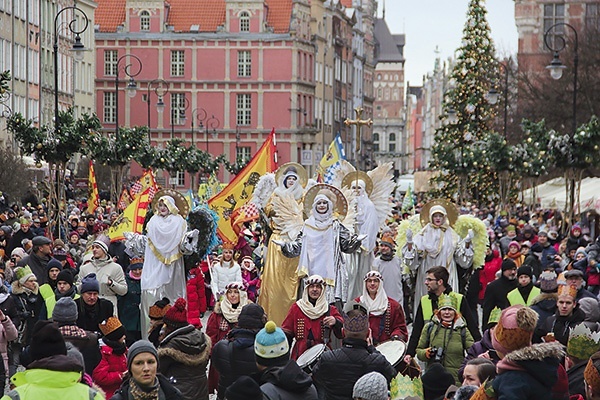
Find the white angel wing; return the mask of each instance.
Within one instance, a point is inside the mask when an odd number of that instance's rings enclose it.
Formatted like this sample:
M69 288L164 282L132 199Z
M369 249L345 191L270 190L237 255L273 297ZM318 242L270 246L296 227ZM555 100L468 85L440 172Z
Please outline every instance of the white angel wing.
M261 176L254 190L251 202L258 204L260 208L264 208L268 202L270 198L277 186L277 184L275 181L275 173L268 173L262 176Z
M345 197L348 203L348 211L342 223L350 232L355 233L355 227L357 215L356 196L355 192L348 188L342 188L341 190Z
M460 215L457 220L453 228L462 240L467 234L469 229L473 230L475 236L472 241L472 243L474 250L474 255L473 264L474 268L479 268L483 266L485 262L485 254L487 245L489 240L486 227L483 221L478 218L468 215Z
M330 183L333 186L340 188L342 187L342 181L345 176L351 172L355 172L355 169L348 161L344 160L340 160L340 165L334 171L333 177Z
M389 200L393 192L395 184L393 180L393 162L388 162L377 167L372 170L367 172L373 183L373 189L369 197L375 206L376 209L380 227L384 226L386 221L392 214L393 203Z
M271 218L276 225L281 227L281 234L288 236L290 240L295 240L304 227L304 221L302 216L303 211L301 205L294 198L291 194L286 194L282 195L273 195L271 201L271 205L275 215Z

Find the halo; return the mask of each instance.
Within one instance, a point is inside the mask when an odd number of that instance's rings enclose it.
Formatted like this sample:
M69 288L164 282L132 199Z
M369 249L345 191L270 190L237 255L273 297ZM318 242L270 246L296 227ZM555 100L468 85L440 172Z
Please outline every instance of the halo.
M371 195L373 188L373 184L372 180L368 174L362 171L355 171L347 174L342 180L342 187L346 187L351 188L353 182L357 180L361 180L365 182L365 186L366 186L365 190L369 196Z
M344 219L348 211L348 203L345 197L341 191L337 188L333 186L328 184L321 183L313 186L307 191L304 197L304 211L307 216L310 216L314 199L319 192L323 190L331 192L336 197L336 201L334 205L334 217L340 220Z
M453 227L458 217L458 211L455 204L445 199L433 199L427 203L423 206L420 212L420 222L423 227L429 223L429 212L431 208L436 205L440 205L446 209L447 216L449 225Z
M298 176L300 183L303 188L306 187L308 180L308 176L305 168L301 165L297 163L293 162L288 162L279 167L276 172L275 177L275 181L278 186L280 181L280 180L289 167L294 167Z
M179 215L186 219L189 212L189 204L187 200L181 193L173 189L163 188L156 193L151 203L151 207L154 213L157 214L157 210L158 200L163 196L167 195L172 197L175 201L176 206L179 210Z

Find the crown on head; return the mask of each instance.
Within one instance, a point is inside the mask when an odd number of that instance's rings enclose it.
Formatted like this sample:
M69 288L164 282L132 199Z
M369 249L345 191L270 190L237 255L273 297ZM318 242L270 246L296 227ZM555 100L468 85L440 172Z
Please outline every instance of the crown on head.
M458 302L456 298L447 294L442 294L438 299L438 309L440 310L444 308L451 308L456 311L458 310Z
M566 296L564 295L571 296L574 300L577 296L577 287L573 285L559 285L558 292L558 296Z
M582 360L588 359L593 354L600 350L600 332L592 332L585 324L581 323L571 330L567 344L567 354Z

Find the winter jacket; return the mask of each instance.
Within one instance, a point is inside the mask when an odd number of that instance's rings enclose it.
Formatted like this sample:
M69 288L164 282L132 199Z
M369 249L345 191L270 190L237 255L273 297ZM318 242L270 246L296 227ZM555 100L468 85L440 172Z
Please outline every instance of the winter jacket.
M160 374L157 374L158 384L159 382L159 399L176 400L184 400L184 398L180 391L166 378ZM109 400L129 400L129 396L130 382L128 378L114 394ZM160 397L161 395L164 397Z
M100 332L99 324L114 315L114 308L113 303L108 300L102 298L98 298L98 301L92 306L87 305L83 300L81 297L74 300L78 308L78 313L77 326L85 330L98 333Z
M261 391L263 391L264 399L273 400L318 400L317 391L310 376L300 368L294 360L289 360L285 366L279 367L271 367L264 370L260 376Z
M196 329L191 325L187 325L172 332L163 339L158 348L159 364L160 372L169 379L174 382L174 384L181 392L184 398L190 400L208 400L207 366L211 348L211 340L207 335Z
M490 261L486 261L483 267L479 273L479 278L480 288L478 298L481 303L484 298L485 292L488 284L492 282L496 279L495 275L501 268L502 261L497 250L492 251L493 256Z
M465 325L463 320L459 317L455 322L453 327L446 327L442 325L436 315L431 322L425 325L422 331L416 354L418 359L429 364L436 362L434 357L426 358L427 349L434 347L444 350L441 362L442 366L452 375L458 384L458 371L465 356L465 351L472 346L474 342L472 337Z
M222 266L221 263L213 265L210 270L211 276L211 287L213 294L217 300L220 300L216 297L224 294L226 285L232 282L242 282L241 268L238 263L231 261L232 266L228 267Z
M533 301L530 307L533 310L539 315L538 320L536 328L540 328L545 325L546 320L556 312L557 306L557 301L558 297L557 293L540 293Z
M42 301L37 289L32 292L27 290L17 281L12 282L12 293L11 295L15 301L15 303L19 317L19 325L15 325L19 333L17 340L23 346L29 345L34 325L39 318Z
M529 253L525 258L525 261L523 262L523 266L528 266L532 269L533 273L533 276L537 279L542 272L542 266L541 262L537 256L533 254Z
M127 294L120 296L118 296L117 303L119 318L126 330L132 332L141 332L141 318L140 314L141 294L141 280L137 280L128 275L125 276L127 287Z
M18 336L18 332L15 326L9 317L5 315L5 319L0 322L0 350L6 371L8 371L8 358L7 354L8 346L8 342L15 340Z
M85 372L92 376L94 370L100 361L101 357L98 341L98 335L92 332L84 330L75 325L71 325L59 324L59 329L65 341L73 344L81 353L85 362Z
M484 330L489 328L488 322L491 311L496 307L503 309L508 307L509 303L506 295L511 291L516 288L518 283L517 279L511 280L502 275L498 279L492 282L487 286L484 298L483 307L483 316L482 325Z
M202 327L201 319L201 315L205 313L207 308L204 275L199 267L197 267L190 270L186 287L188 303L188 322L198 329Z
M536 243L531 247L530 251L535 253L539 253L541 254L539 259L542 266L543 271L546 267L554 262L553 260L549 260L548 257L556 255L557 253L556 249L551 245L548 242L545 248L540 243Z
M105 260L95 259L81 266L77 283L79 289L81 286L81 280L90 273L95 273L98 281L100 285L99 298L103 298L112 302L115 311L117 307L117 295L122 296L126 294L128 289L123 270L121 266L107 257ZM109 285L109 278L112 281Z
M547 319L541 331L534 336L534 341L536 336L540 339L548 333L553 332L556 340L566 346L569 338L570 330L585 320L585 314L577 305L571 315L564 317L558 315L558 311Z
M600 308L597 300L593 298L586 297L578 300L578 307L583 311L585 316L584 319L583 324L587 326L592 332L600 331Z
M236 328L229 332L226 338L220 341L214 345L211 355L211 363L219 374L218 392L217 397L220 400L224 398L225 390L236 380L241 376L249 376L259 371L258 370L255 359L254 346L255 337L257 332L249 329Z
M567 372L568 379L569 385L569 394L573 395L578 394L585 396L584 371L588 363L588 359L584 361L572 366Z
M100 362L93 371L92 377L94 382L100 386L105 393L106 398L110 398L114 393L121 386L123 373L127 372L127 358L126 354L114 354L111 347L106 345L101 347L101 352L102 358Z
M530 346L511 352L497 365L498 373L497 377L493 380L492 385L498 400L535 400L552 398L552 388L557 380L557 372L560 360L564 355L561 343L553 342L551 343L542 343Z
M52 313L54 309L56 302L61 298L66 297L70 297L75 300L80 297L76 290L75 285L73 287L63 294L59 293L57 289L54 290L54 295L47 298L43 301L39 315L39 319L44 320L52 319Z
M16 387L13 391L14 398L18 395L21 400L36 400L40 399L49 400L87 400L91 399L98 400L104 399L101 393L79 382L82 375L83 367L71 358L65 355L57 355L38 360L30 364L27 370L16 373L10 380ZM3 400L11 400L10 393L1 398Z
M381 373L385 377L389 384L394 376L396 375L396 371L383 355L376 350L374 346L369 346L365 340L349 338L344 338L342 348L331 351L325 351L317 362L313 370L313 379L318 388L326 393L325 400L347 400L352 398L352 394L353 386L360 377L367 373L375 371Z

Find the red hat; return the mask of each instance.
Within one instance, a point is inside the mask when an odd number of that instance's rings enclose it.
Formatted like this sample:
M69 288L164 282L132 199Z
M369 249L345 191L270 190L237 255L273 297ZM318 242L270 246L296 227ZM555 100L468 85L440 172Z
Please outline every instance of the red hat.
M173 306L166 313L162 321L168 326L175 328L179 328L188 325L187 314L187 310L186 308L187 304L185 298L178 298Z

